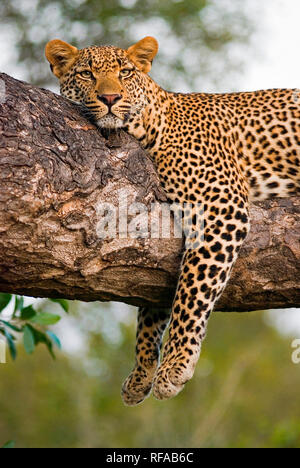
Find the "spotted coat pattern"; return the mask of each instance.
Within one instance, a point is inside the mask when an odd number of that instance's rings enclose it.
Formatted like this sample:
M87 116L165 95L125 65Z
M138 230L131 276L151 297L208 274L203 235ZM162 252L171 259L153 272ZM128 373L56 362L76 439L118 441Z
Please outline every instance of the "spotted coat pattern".
M148 75L158 45L153 38L146 38L127 50L109 46L84 48L80 51L60 41L53 41L47 45L46 54L53 70L60 80L62 94L71 100L85 105L99 126L109 128L123 127L140 141L144 148L148 150L155 162L160 179L170 201L180 203L202 204L204 210L203 241L200 245L185 250L171 317L165 311L140 309L138 315L136 366L124 384L122 393L125 404L132 405L139 403L152 391L157 399L165 399L175 396L192 376L200 353L201 345L206 333L208 319L230 276L230 272L249 230L249 201L300 194L300 97L295 90L279 89L231 94L211 94L199 93L185 94L168 92L159 87ZM169 336L165 344L160 365L159 356L163 334L170 319ZM106 106L102 95L118 96L112 106ZM191 214L191 226L196 229L194 218Z

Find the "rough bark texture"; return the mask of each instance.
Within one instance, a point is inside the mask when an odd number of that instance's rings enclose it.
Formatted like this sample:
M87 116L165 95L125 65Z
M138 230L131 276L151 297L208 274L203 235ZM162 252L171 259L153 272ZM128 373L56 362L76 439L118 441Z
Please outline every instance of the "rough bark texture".
M0 92L0 291L40 297L62 297L86 301L103 300L115 300L137 305L149 305L170 306L176 285L183 242L178 239L126 239L101 240L97 235L97 206L102 202L118 203L118 192L123 189L128 195L128 202L138 201L148 204L166 200L151 160L135 140L123 132L105 137L80 113L80 109L55 94L29 85L0 73L2 81ZM267 201L252 207L252 231L234 268L232 278L218 306L218 310L243 311L271 308L300 307L300 198Z

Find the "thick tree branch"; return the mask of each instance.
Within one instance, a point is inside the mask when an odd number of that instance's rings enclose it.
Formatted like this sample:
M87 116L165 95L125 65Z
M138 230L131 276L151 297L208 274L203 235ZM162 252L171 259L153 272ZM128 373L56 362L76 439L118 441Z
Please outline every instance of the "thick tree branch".
M102 201L118 204L118 192L128 193L128 202L139 201L148 205L154 201L166 201L151 161L135 140L123 132L105 138L80 112L75 106L51 92L33 87L5 75L0 75L5 84L5 93L0 95L0 291L43 297L62 297L87 301L102 300L115 300L137 305L149 304L170 307L176 284L183 242L178 239L127 239L101 240L97 234L97 208ZM218 305L218 309L243 311L271 308L300 307L300 198L268 201L252 207L252 230L235 267L230 283Z

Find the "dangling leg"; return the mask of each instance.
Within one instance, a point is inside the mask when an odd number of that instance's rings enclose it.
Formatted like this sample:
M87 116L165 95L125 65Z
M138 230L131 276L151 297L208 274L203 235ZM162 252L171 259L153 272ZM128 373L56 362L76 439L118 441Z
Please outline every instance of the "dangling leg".
M169 329L169 338L164 349L163 360L154 379L153 390L154 396L158 399L165 399L173 397L183 389L185 383L192 378L200 353L201 345L206 333L207 323L215 303L222 293L229 278L232 267L237 257L238 252L247 235L249 228L248 210L242 200L234 215L232 207L227 207L228 216L215 217L215 208L205 214L204 237L202 247L185 251L181 272L172 312L172 317Z
M132 406L141 403L149 394L152 388L153 380L158 364L163 335L170 318L170 310L166 309L140 308L138 312L136 344L136 362L135 367L124 383L122 389L122 397L125 404Z

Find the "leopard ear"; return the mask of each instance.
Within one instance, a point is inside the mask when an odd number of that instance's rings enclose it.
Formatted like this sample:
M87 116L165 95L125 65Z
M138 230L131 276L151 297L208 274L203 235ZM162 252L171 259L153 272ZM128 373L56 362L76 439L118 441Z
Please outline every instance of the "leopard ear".
M130 60L142 71L146 73L150 71L153 60L158 51L158 43L156 39L152 37L148 36L141 40L127 49L127 54Z
M71 66L78 54L78 49L75 47L63 41L56 39L48 42L45 48L45 54L47 59L50 63L50 66L53 73L59 78L65 73L67 69Z

